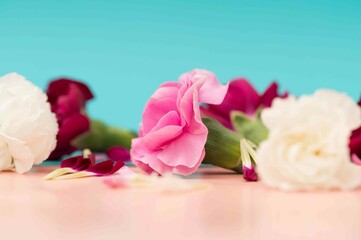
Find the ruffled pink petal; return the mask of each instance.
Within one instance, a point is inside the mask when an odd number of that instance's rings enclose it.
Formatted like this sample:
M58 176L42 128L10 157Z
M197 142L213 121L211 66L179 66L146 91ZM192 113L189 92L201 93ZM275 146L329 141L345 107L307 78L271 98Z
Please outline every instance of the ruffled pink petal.
M179 114L175 111L172 110L161 117L159 121L153 128L149 133L144 136L143 135L142 142L151 150L155 150L164 144L180 135L182 131L182 127L177 125L181 124L180 123L180 119Z
M212 77L211 79L203 84L199 91L199 102L210 104L215 104L217 105L222 103L228 91L228 89L229 85L224 85L219 82L218 81L214 76L214 78Z
M183 120L182 125L185 125L193 127L192 125L194 122L194 114L195 116L194 109L194 105L196 104L199 109L198 102L198 93L196 90L194 85L189 88L187 88L184 84L180 90L178 98L178 110L180 114L181 119Z
M189 175L193 173L198 169L201 164L203 159L204 159L205 155L205 149L203 149L200 158L201 160L199 161L193 166L179 165L174 168L173 171L175 174L188 175Z
M143 134L149 133L157 124L162 117L166 114L171 111L176 111L177 109L176 102L176 98L178 90L178 86L169 85L171 86L162 87L157 90L149 100L146 105L144 111L142 118L143 120ZM160 96L161 94L166 94L163 99Z
M130 151L131 157L132 162L139 168L145 172L145 173L149 174L153 172L153 169L150 168L148 164L148 162L144 162L144 156L152 154L151 152L147 150L144 144L142 144L142 138L140 137L138 138L136 138L132 139L132 143L131 144L132 146Z
M179 88L180 88L181 84L177 82L166 82L162 84L161 84L151 97L151 99L155 99L158 100L167 98L174 99L174 96L176 96Z
M195 85L199 85L196 90L199 91L199 102L213 104L220 104L223 100L226 94L228 89L228 85L222 85L213 73L206 70L196 69L192 71L181 75L179 79L179 82L186 86Z
M181 123L180 116L177 111L170 111L163 116L152 130L152 132L155 131L157 131L167 126L181 126Z
M183 129L194 134L206 134L209 132L208 131L204 124L203 124L200 112L199 100L198 96L197 85L193 85L185 91L184 94L179 102L178 107L181 117L185 122L187 126Z
M152 151L148 150L142 142L142 141L141 137L137 139L133 139L132 142L131 154L132 160L135 165L146 173L149 174L156 172L160 174L164 174L167 173L172 172L173 168L165 164L159 159L157 155L161 150L156 151Z
M149 163L143 163L141 160L141 158L137 158L139 159L132 159L133 163L140 169L144 172L144 173L149 174L153 173L155 171L147 164Z
M250 83L245 79L241 78L241 79L232 80L229 85L227 93L222 103L218 105L205 105L203 108L207 109L207 112L213 112L213 116L218 114L222 118L227 119L227 123L224 125L229 127L232 126L230 119L230 112L234 110L240 111L245 113L249 115L253 115L259 107L260 101L260 97L258 93Z
M199 101L203 103L212 104L218 104L222 103L223 100L227 93L228 89L228 87L230 86L221 84L213 73L205 70L196 70L195 72L196 76L200 74L200 77L205 76L206 80L202 85L199 90Z
M200 164L203 160L202 155L207 138L207 133L203 134L196 135L189 133L183 133L180 137L170 143L167 147L157 154L157 156L160 161L168 166L176 168L179 166L185 166L189 168L193 168L195 166ZM159 173L163 174L162 172Z
M170 126L163 127L163 128L157 131L149 133L142 138L142 143L150 150L156 150L160 148L162 146L181 135L183 128L180 126L174 126L170 125Z
M147 162L149 167L153 170L152 173L155 172L161 175L166 175L164 174L172 173L174 168L168 165L161 161L157 155L157 153L153 153L149 155L148 155L143 158L143 162Z

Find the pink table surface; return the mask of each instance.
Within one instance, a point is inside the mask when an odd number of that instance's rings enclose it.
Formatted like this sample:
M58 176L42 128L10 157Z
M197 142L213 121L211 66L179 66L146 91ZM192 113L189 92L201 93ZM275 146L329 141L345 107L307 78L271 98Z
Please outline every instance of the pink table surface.
M172 194L161 193L152 189L111 189L104 185L101 178L91 178L57 181L42 181L42 177L55 167L36 167L29 173L24 175L8 172L0 172L0 239L52 239L120 239L204 239L208 240L217 239L278 239L331 239L361 239L361 189L350 192L285 193L265 187L261 184L244 182L242 176L214 167L204 167L187 181L194 179L202 179L210 184L209 188L202 190Z

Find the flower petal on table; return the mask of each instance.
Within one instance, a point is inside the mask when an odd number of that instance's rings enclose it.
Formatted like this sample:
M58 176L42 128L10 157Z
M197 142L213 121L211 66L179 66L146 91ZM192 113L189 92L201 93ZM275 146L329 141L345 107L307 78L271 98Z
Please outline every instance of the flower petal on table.
M243 178L247 181L257 181L258 179L258 177L257 172L256 172L254 167L249 168L245 166L243 166Z
M94 165L85 170L88 172L91 172L97 174L95 175L101 176L110 175L116 172L122 167L124 166L124 162L120 161L107 160L100 163Z
M106 152L107 157L114 161L123 161L121 162L129 161L130 159L130 155L129 150L126 149L120 146L116 146L109 148Z

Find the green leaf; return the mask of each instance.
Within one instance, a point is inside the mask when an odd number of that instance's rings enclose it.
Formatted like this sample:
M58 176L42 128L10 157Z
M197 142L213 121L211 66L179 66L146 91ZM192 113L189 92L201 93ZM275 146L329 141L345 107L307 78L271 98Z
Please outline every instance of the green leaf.
M84 134L75 139L72 143L75 146L80 149L89 149L96 152L105 152L109 148L115 146L121 146L125 148L130 149L131 144L131 140L137 136L134 132L127 130L108 126L102 122L97 120L91 120L91 127L90 131Z
M259 117L257 116L253 118L248 117L247 115L242 112L236 111L232 111L231 114L231 118L232 124L236 131L242 135L245 138L253 142L254 143L258 146L262 141L266 139L268 135L268 131L266 127L264 125Z

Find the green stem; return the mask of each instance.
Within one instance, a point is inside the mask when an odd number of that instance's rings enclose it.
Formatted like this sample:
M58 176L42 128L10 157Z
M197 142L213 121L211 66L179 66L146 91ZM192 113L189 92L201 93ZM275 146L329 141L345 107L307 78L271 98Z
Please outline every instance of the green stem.
M88 148L93 151L98 152L105 152L109 148L115 146L121 146L125 148L130 149L131 145L131 140L136 137L135 133L131 131L110 126L109 126L102 122L97 120L91 120L91 127L90 131L80 136L72 142L73 144L80 149L84 149Z

